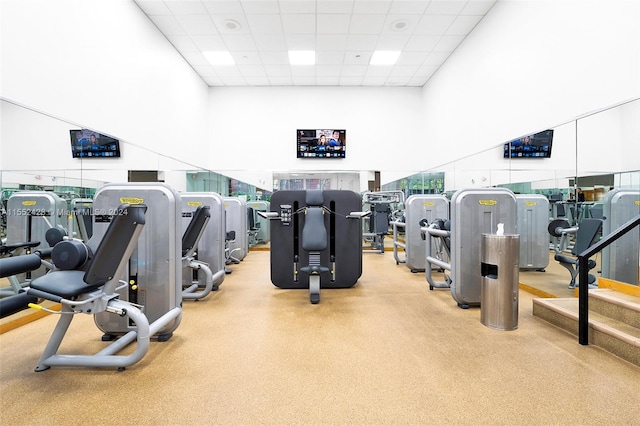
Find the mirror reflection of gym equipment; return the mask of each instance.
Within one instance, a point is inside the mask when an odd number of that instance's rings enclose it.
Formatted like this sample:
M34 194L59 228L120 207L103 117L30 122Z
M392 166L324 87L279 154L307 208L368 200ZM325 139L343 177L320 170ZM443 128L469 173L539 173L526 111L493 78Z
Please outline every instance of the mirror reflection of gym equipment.
M611 279L631 284L638 285L639 280L640 250L640 229L636 227L626 235L615 241L613 245L604 249L602 253L602 276ZM615 189L607 194L603 201L603 211L604 219L602 233L605 237L635 217L640 213L640 190L622 189Z
M246 201L240 198L232 197L223 197L225 212L226 233L227 237L226 260L226 264L237 264L241 262L248 253L249 244L249 240L247 224L247 210Z
M366 253L377 253L384 254L385 248L385 238L389 233L394 207L403 205L405 197L403 191L379 191L375 192L365 192L362 196L362 211L370 211L370 215L364 218L363 223L363 234L364 242L370 246L363 251Z
M549 201L545 196L538 194L516 194L516 201L517 205L516 210L517 215L516 231L520 236L520 241L519 266L521 270L535 270L544 272L549 262L549 241L546 234L549 218Z
M265 212L269 211L269 202L260 200L256 201L247 201L247 212L248 224L247 224L249 239L249 247L253 247L262 244L267 244L270 240L270 228L268 219L267 219L257 213L260 212Z
M20 191L12 194L7 203L7 245L20 244L26 242L39 243L35 245L31 245L26 252L29 253L49 248L67 234L66 228L69 209L65 200L53 193L42 191ZM46 269L44 265L36 270L20 274L15 278L23 284L45 274Z

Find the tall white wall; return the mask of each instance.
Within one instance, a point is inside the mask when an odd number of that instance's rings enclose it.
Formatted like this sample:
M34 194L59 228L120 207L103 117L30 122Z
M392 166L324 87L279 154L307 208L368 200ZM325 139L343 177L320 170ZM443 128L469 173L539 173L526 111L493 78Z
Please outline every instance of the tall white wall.
M542 130L586 113L640 96L640 2L624 0L597 0L589 1L567 0L500 0L424 87L423 130L423 144L429 147L441 147L438 157L426 157L427 168L458 158L461 152L476 152L526 134ZM600 157L602 168L618 169L620 157L615 155L610 165L604 155ZM563 151L559 144L575 144L575 140L560 140L554 141L554 150ZM597 148L586 142L579 149L591 150ZM601 151L603 141L599 139L597 149Z
M424 165L422 158L420 140L422 97L421 88L359 87L255 87L243 88L211 88L208 120L210 125L211 169L232 175L234 170L261 171L314 171L409 170L413 168L420 170ZM296 129L316 129L346 129L346 144L347 150L345 159L296 159Z
M131 0L1 0L0 5L0 97L69 122L118 137L130 145L119 162L104 167L122 170L147 168L149 160L147 148L186 162L233 175L242 171L254 185L270 180L268 171L360 171L381 170L383 183L499 144L512 138L556 125L581 114L640 96L640 2L625 0L500 0L424 88L342 87L316 87L208 88ZM42 168L41 162L59 161L69 165L66 128L54 137L40 131L25 144L22 127L10 128L3 114L0 147L0 169ZM295 158L295 128L334 127L347 129L348 159L326 161ZM607 156L597 158L603 170L628 166L631 156L617 156L615 164L606 164ZM618 132L618 138L634 143L638 126ZM571 151L559 134L554 145L554 155ZM159 170L174 170L175 162L155 160ZM637 109L621 115L633 117Z
M72 123L114 136L123 141L198 165L206 166L208 144L203 143L207 130L208 88L132 0L89 1L85 0L3 0L0 4L0 35L2 40L0 78L0 96L7 99ZM24 141L19 138L6 140L3 136L0 167L16 169L22 160L18 152L25 149ZM30 141L29 150L45 157L47 153L57 150L67 152L68 144L66 138L52 140L43 135L40 139ZM147 153L139 155L132 149L123 153L123 167L136 169ZM22 168L30 167L27 161Z

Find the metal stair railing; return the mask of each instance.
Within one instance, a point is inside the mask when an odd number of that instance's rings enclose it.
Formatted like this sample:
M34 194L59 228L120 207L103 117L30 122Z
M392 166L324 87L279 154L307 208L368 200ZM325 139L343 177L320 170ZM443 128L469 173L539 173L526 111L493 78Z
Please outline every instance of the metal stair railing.
M588 265L589 258L603 249L636 227L640 225L640 214L600 240L578 255L579 279L579 301L578 336L580 345L588 345L589 324L588 299L588 274L589 270Z

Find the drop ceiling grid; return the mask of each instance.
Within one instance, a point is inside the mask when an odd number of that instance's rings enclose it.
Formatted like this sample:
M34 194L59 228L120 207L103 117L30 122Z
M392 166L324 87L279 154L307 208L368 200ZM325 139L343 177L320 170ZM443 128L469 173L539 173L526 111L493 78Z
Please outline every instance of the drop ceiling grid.
M320 85L423 86L480 21L497 0L253 0L134 0L142 10L209 86ZM372 66L368 64L374 50L398 50L402 52L395 66ZM316 64L309 66L291 66L288 60L287 50L316 50ZM230 66L211 66L201 53L208 50L228 50L237 64ZM231 29L229 23L238 26Z

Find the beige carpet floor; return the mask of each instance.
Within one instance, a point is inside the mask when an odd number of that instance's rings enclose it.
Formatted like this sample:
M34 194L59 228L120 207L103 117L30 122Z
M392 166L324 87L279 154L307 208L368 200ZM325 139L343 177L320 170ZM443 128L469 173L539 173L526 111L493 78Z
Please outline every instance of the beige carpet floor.
M153 342L144 359L123 371L83 368L54 368L38 373L33 371L58 318L52 315L0 335L0 425L262 425L399 425L482 424L511 425L640 425L640 369L594 346L580 346L576 338L532 316L532 294L520 291L518 330L498 331L480 324L480 308L459 309L448 290L429 291L423 273L412 274L406 266L396 264L392 254L364 254L364 273L354 288L322 291L320 305L310 305L307 290L281 290L269 283L270 252L251 252L226 278L219 291L198 302L185 301L182 322L169 342ZM62 346L64 353L97 352L104 344L91 316L79 315L74 321ZM555 286L565 291L568 272L558 272L562 281ZM551 277L549 272L530 272L538 278Z

